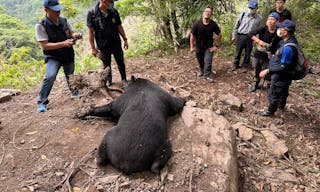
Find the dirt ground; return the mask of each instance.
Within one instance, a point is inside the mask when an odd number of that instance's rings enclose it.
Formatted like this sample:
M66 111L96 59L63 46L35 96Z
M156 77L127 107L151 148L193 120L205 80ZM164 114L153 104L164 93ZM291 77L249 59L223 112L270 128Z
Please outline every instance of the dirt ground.
M215 83L209 83L198 77L198 67L195 57L183 49L177 56L170 56L154 53L148 57L131 59L126 60L128 78L132 75L152 80L171 93L196 102L198 107L211 109L222 115L232 124L239 122L243 122L258 129L253 129L253 138L247 141L237 138L237 144L240 179L240 191L247 192L269 191L290 192L300 191L315 192L320 192L320 94L320 88L319 67L313 67L314 74L309 75L302 81L292 83L287 107L284 112L277 112L275 117L262 117L258 115L259 111L267 106L267 92L265 88L255 93L250 92L250 86L252 82L252 72L241 69L235 72L230 71L231 61L220 58L215 58L213 69ZM77 110L85 105L92 104L100 105L110 102L112 98L106 98L101 93L83 94L81 98L71 98L63 78L59 78L56 82L49 98L48 112L42 113L36 113L36 103L39 87L14 97L11 101L0 104L0 191L68 191L68 187L76 191L96 191L162 191L176 191L172 188L166 188L163 182L163 175L155 175L151 173L138 173L128 177L121 175L109 165L106 169L97 169L94 160L95 149L105 133L115 123L99 118L91 118L87 120L81 120L73 118ZM284 140L289 150L287 154L279 157L271 154L264 137L259 129L270 129L279 138ZM172 186L185 186L182 191L206 191L205 188L188 186L190 176L182 175L170 175L170 170L166 177ZM244 105L244 110L240 112L232 109L218 100L218 96L230 93L242 101ZM189 161L177 155L180 150L175 150L173 156L175 162L184 174ZM119 75L118 70L113 63L113 72L115 87L119 86ZM170 138L182 137L180 131L170 131ZM187 148L188 142L175 144L182 148ZM112 97L116 97L120 93L112 92Z

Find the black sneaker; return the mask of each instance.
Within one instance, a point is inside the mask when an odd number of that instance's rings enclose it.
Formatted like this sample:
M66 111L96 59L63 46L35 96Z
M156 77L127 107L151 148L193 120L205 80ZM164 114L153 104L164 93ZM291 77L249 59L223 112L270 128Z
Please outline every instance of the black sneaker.
M274 112L267 111L264 111L260 112L260 115L263 116L273 116L274 114Z

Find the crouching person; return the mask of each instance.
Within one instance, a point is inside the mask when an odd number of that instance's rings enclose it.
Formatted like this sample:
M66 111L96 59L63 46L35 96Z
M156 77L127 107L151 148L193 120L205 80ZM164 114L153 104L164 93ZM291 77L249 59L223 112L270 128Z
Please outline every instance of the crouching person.
M277 51L274 56L269 63L269 68L264 70L259 73L260 77L264 78L269 72L271 76L271 85L268 93L269 105L268 110L260 112L260 115L265 116L271 116L275 113L278 108L284 110L289 92L289 88L291 84L292 80L289 73L294 67L297 62L298 57L297 56L297 49L294 47L286 44L290 43L299 44L294 36L295 29L295 25L293 21L289 20L286 20L281 23L278 23L277 35L282 39L279 44L280 48Z

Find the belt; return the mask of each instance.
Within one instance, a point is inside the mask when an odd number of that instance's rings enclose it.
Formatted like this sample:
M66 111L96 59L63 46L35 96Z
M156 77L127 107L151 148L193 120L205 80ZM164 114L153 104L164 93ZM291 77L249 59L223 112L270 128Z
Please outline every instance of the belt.
M238 35L248 36L247 35L249 34L238 33Z

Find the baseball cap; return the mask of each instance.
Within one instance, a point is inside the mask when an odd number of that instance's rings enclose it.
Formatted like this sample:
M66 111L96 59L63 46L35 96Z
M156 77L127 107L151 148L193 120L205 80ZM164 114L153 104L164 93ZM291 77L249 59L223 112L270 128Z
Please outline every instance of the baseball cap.
M254 0L251 0L248 5L249 8L253 8L254 9L258 7L258 2Z
M268 17L268 18L271 17L275 18L277 21L280 17L280 16L277 12L273 12L269 14Z
M295 32L295 23L292 21L287 19L285 20L284 21L280 23L280 22L277 23L277 27L280 28L284 28L288 31L293 32L291 33Z
M64 7L62 6L61 6L58 1L59 0L43 0L43 6L50 9L54 11L59 11Z

